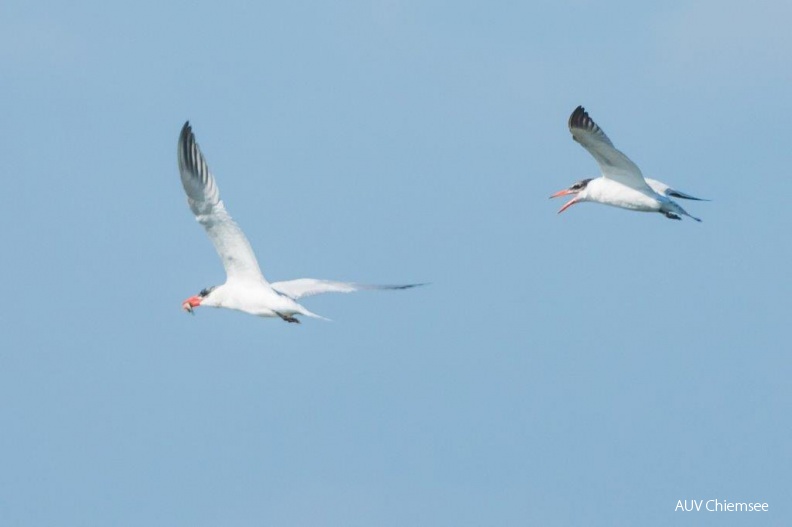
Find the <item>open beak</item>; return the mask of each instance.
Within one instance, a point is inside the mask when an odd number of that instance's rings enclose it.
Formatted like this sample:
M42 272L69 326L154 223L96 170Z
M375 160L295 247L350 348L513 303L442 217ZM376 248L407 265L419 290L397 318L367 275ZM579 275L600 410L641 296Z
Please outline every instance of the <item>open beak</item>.
M200 297L196 296L192 296L184 301L182 305L182 309L191 314L194 314L194 308L200 306L201 302Z
M576 192L569 189L565 189L560 191L559 191L549 197L549 199L551 199L564 196L575 193Z
M568 189L561 190L550 196L550 199L570 195L574 195L578 193L578 190L574 190L567 188ZM559 215L561 213L574 204L579 202L579 199L576 197L571 200L558 210Z
M563 212L568 208L573 205L579 202L579 198L576 197L571 200L565 204L559 209L557 213L559 214Z

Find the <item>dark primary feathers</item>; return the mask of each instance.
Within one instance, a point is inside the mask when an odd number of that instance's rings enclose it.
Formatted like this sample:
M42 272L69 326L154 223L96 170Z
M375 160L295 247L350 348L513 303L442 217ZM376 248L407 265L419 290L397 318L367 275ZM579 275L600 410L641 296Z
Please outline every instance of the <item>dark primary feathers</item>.
M181 129L178 145L178 162L180 170L182 184L187 195L190 206L195 214L206 214L219 200L219 190L206 162L201 153L188 120Z
M613 147L613 144L601 128L593 121L585 110L583 106L578 106L570 116L568 124L570 130L574 131L575 129L584 130L593 134L600 140ZM578 139L573 132L573 138L578 141Z
M666 194L667 195L673 197L685 199L689 200L704 201L710 201L712 200L702 198L698 198L681 192L673 189L669 189Z

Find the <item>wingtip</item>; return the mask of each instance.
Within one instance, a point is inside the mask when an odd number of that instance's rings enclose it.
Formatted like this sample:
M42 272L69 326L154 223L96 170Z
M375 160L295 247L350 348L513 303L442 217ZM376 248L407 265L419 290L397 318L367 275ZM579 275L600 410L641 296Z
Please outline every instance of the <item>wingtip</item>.
M672 189L668 189L667 194L669 196L688 200L709 202L713 200L706 198L701 198L690 195L677 190Z
M178 159L180 168L182 168L190 157L190 152L191 146L196 142L188 119L184 124L179 135L178 144L178 153L179 151Z
M588 114L585 109L582 105L578 105L572 113L568 121L568 125L570 129L577 127L585 128L587 126L587 122L591 120Z
M184 122L184 124L180 132L178 141L180 150L189 150L190 144L195 142L194 136L189 120Z
M392 289L396 289L400 290L413 288L425 286L429 285L432 283L425 282L424 283L406 284L402 285L390 286Z
M404 290L419 287L430 285L432 283L424 282L425 283L403 284L374 285L366 284L356 284L357 287L361 289L376 290Z

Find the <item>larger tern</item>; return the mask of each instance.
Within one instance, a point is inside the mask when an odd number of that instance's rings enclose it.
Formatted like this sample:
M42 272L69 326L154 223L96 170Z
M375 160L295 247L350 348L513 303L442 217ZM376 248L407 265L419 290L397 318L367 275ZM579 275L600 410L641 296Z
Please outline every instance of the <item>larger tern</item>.
M196 142L190 125L187 121L182 128L178 143L178 163L182 182L190 208L206 231L222 261L227 277L225 284L206 288L185 300L182 305L183 309L191 313L197 306L204 306L228 308L263 317L278 317L287 322L298 323L297 315L319 318L325 318L311 312L296 301L301 298L322 293L383 289L406 289L422 284L392 285L371 285L306 278L270 283L264 277L251 247L245 235L226 210L224 204L220 199L218 187Z
M590 117L582 106L578 106L570 116L568 124L574 140L581 144L595 159L600 167L602 177L585 179L577 182L568 188L554 194L549 198L554 198L569 195L576 196L557 211L560 213L575 204L587 201L595 202L631 210L647 212L658 212L671 219L680 220L683 215L700 222L701 220L687 213L672 197L700 201L707 201L676 190L661 182L644 177L636 164L616 148L604 132Z

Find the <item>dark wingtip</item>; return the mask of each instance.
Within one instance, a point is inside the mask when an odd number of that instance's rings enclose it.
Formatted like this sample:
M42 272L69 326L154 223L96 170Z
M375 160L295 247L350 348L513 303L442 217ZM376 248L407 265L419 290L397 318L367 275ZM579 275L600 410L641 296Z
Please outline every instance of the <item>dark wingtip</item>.
M179 143L180 147L184 149L185 153L184 155L186 156L192 142L194 142L194 137L191 126L189 120L184 123L179 136Z
M178 145L178 155L179 167L181 168L189 163L191 146L195 142L189 120L184 123L179 136Z
M599 128L582 105L576 108L570 116L568 124L570 129L575 128L597 132Z
M704 201L708 202L713 200L710 199L696 197L673 190L669 190L668 195L672 197L684 199L689 200L700 201Z
M394 285L388 286L388 288L397 290L401 290L430 285L430 283L416 283L416 284Z
M575 109L570 116L568 123L569 127L578 126L582 123L588 118L588 114L586 113L585 109L582 105L578 105Z

